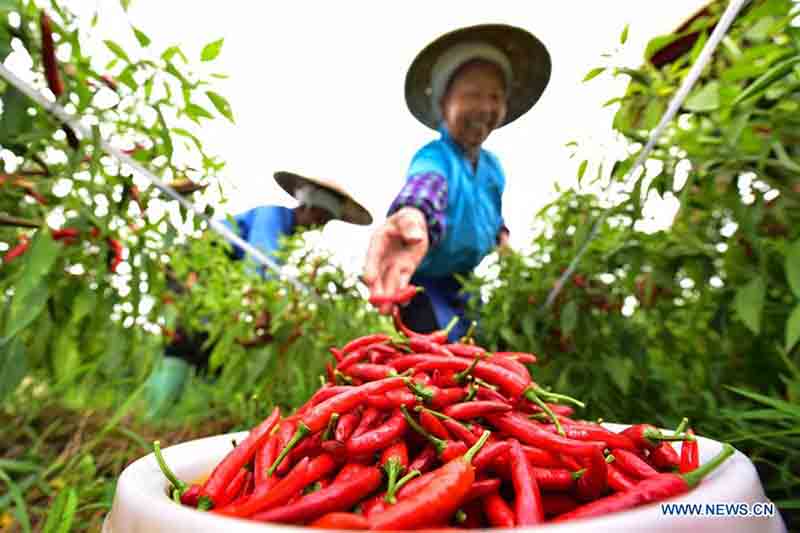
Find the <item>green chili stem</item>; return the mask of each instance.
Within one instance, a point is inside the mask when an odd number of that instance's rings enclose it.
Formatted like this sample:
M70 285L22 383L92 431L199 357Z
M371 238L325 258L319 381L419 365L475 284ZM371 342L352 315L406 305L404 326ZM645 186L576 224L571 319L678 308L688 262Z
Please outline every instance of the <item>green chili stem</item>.
M181 496L187 488L187 484L180 480L169 467L166 463L162 454L160 446L160 441L154 441L153 444L154 454L159 467L172 486L179 491Z

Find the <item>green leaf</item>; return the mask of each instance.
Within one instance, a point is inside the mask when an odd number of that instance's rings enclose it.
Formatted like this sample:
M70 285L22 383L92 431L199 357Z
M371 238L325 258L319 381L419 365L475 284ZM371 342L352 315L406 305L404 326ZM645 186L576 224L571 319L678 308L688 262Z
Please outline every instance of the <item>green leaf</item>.
M575 300L570 300L563 308L561 311L560 324L563 334L569 336L574 330L577 324L578 318L578 309Z
M0 62L4 61L8 55L12 52L11 42L12 36L8 30L7 26L4 24L0 26ZM2 5L0 2L0 12L2 12Z
M230 105L228 101L222 96L215 92L211 91L207 91L206 94L212 103L219 113L230 121L230 122L235 123Z
M785 263L785 270L788 283L791 289L797 298L800 298L800 238L790 245L787 251Z
M184 110L189 117L193 120L199 123L199 118L213 119L213 115L203 107L193 103L189 102L186 106Z
M131 27L137 40L142 47L148 47L152 42L150 38L144 33L136 27Z
M715 81L711 81L702 87L694 91L684 102L683 107L688 110L694 112L706 112L716 110L719 106L720 102L719 93L719 82Z
M3 108L3 112L0 116L0 144L6 144L10 145L15 144L17 137L30 131L33 124L33 118L27 113L27 109L30 103L26 96L13 87L8 86L2 96Z
M588 160L583 160L580 164L578 169L577 176L579 183L585 173L588 165Z
M774 408L787 414L794 417L800 417L800 406L775 398L767 396L747 390L726 385L725 388L754 401Z
M619 388L622 393L627 395L630 391L631 379L635 370L633 360L617 356L609 356L605 362L605 369L614 384Z
M224 39L220 39L209 43L203 48L201 55L201 61L210 61L215 59L220 54Z
M620 44L625 44L628 38L629 32L629 24L626 24L624 28L620 37Z
M165 62L170 62L175 55L178 55L182 59L184 63L188 63L188 59L186 56L177 45L166 48L167 49L162 53L161 57Z
M775 82L782 79L790 73L796 64L800 63L800 55L796 55L780 62L769 69L764 74L754 81L737 96L731 103L732 106L736 106L743 101L761 94Z
M108 49L118 57L128 63L131 63L131 61L127 54L122 47L118 44L111 40L103 40L104 43Z
M0 338L0 403L14 392L26 374L28 369L25 347L20 338Z
M737 290L734 300L734 307L738 316L751 331L756 335L760 334L761 318L764 302L766 289L762 277L758 276Z
M126 12L127 12L130 6L132 0L120 0L120 2L122 9Z
M9 307L5 328L5 336L12 337L29 325L35 320L44 309L50 295L50 288L47 283L42 283L25 293L15 294Z
M56 498L48 513L46 522L42 533L67 533L71 527L77 507L78 500L76 490L70 487L61 491Z
M786 345L785 349L788 355L800 339L800 304L797 304L788 319L786 325L786 330L785 334L786 340Z
M14 507L13 511L16 516L19 523L20 527L24 533L30 533L31 531L30 517L28 511L26 502L19 487L4 471L0 470L0 480L8 486L8 491L14 503Z
M20 280L15 286L15 296L20 295L24 296L42 283L43 279L50 271L54 265L62 248L51 237L49 231L38 231L32 242L30 247L24 257L26 262Z
M589 81L604 72L607 69L604 67L596 67L589 71L586 75L582 81L585 82Z

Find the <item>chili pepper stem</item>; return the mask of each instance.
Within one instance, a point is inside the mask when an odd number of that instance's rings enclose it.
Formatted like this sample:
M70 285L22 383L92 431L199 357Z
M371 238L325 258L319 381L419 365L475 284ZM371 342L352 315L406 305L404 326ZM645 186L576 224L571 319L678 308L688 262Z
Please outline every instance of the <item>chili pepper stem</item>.
M267 471L267 477L271 477L282 461L288 454L298 443L301 440L307 436L310 432L310 428L301 422L291 439L284 447L276 459Z
M585 403L572 397L565 395L551 392L541 388L542 387L534 386L535 391L540 397L544 398L549 401L555 403L569 403L574 405L580 408L585 408Z
M455 374L454 377L455 381L459 383L466 379L466 377L471 375L475 368L478 363L484 356L476 356L473 360L469 367L462 371Z
M537 394L533 387L528 387L522 395L540 407L544 413L546 413L553 422L559 435L565 437L566 435L562 426L558 418L549 407Z
M393 457L388 460L384 466L384 468L387 474L387 490L385 498L385 501L391 504L397 503L395 494L398 489L398 475L402 472L403 468L402 464L396 459Z
M162 454L160 446L160 441L154 441L153 444L154 454L159 467L172 486L182 495L187 489L187 484L180 480L169 467L166 463Z
M400 409L407 423L416 431L431 442L436 449L437 455L441 455L445 450L447 445L445 441L436 437L428 432L416 421L411 416L408 412L405 406L400 405Z
M656 429L647 428L643 432L643 436L652 442L667 441L679 441L694 440L693 436L686 433L676 433L672 435L667 435Z
M470 401L476 396L478 389L478 387L475 382L471 382L468 387L468 391L464 401Z
M586 468L582 468L582 469L572 472L571 475L573 481L576 481L582 477L586 472Z
M335 426L339 418L339 413L333 413L330 418L324 433L323 432L322 441L329 440Z
M411 390L411 392L425 400L431 400L435 394L431 390L426 387L422 386L409 379L405 382L407 387Z
M205 496L201 496L198 501L197 509L203 511L209 510L213 507L213 503L209 497Z
M485 430L482 434L476 443L465 453L463 457L467 462L471 463L474 457L481 449L487 441L492 432Z
M453 316L444 329L442 330L444 334L449 335L449 334L458 322L459 321L459 317L457 316Z
M690 487L695 487L708 474L719 466L732 455L734 454L735 450L733 446L728 443L723 443L723 447L720 453L708 462L690 473L680 475Z
M683 418L678 426L674 431L674 434L680 434L685 432L687 427L688 427L689 421L688 417L683 417Z
M415 469L410 471L404 476L399 479L396 483L393 498L402 487L412 479L416 477L421 475L421 471Z

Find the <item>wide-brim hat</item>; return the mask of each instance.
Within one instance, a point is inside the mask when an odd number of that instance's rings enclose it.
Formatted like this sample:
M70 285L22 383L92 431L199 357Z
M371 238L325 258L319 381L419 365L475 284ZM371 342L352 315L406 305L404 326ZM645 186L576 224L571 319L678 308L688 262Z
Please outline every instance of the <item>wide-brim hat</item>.
M373 219L368 210L355 200L352 197L343 187L334 181L321 178L302 176L295 173L283 171L274 172L274 178L279 185L291 196L296 197L296 190L306 184L311 184L325 189L334 194L342 200L342 211L341 216L335 218L350 223L360 225L370 225Z
M471 44L488 45L504 55L510 68L510 85L507 89L508 97L506 118L500 127L510 123L528 111L539 99L549 80L551 72L550 55L542 42L526 30L505 24L487 24L461 28L441 36L424 48L413 61L406 76L405 95L409 110L422 124L437 130L440 121L439 104L433 90L436 80L434 69L441 68L441 58L455 47L463 47ZM471 59L493 59L477 54L474 58L461 54L458 60L462 65Z

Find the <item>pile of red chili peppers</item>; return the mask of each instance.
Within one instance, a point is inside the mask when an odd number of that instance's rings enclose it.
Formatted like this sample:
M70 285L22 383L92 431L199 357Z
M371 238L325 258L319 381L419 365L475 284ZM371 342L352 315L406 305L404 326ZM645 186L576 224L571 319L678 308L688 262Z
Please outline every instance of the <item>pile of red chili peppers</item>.
M156 457L172 485L172 497L185 505L228 516L330 529L367 529L371 530L505 528L604 515L686 493L734 452L727 443L717 457L700 467L697 441L685 423L669 436L649 424L638 424L616 433L597 423L572 419L573 408L562 402L581 403L541 388L532 379L527 366L537 360L531 353L489 352L468 341L448 345L446 330L424 335L409 330L395 313L395 324L404 337L402 341L385 334L368 335L331 350L336 363L328 366L328 379L306 404L284 419L277 408L223 459L203 483L188 485L177 479L164 462L156 444ZM683 440L680 453L670 443Z

